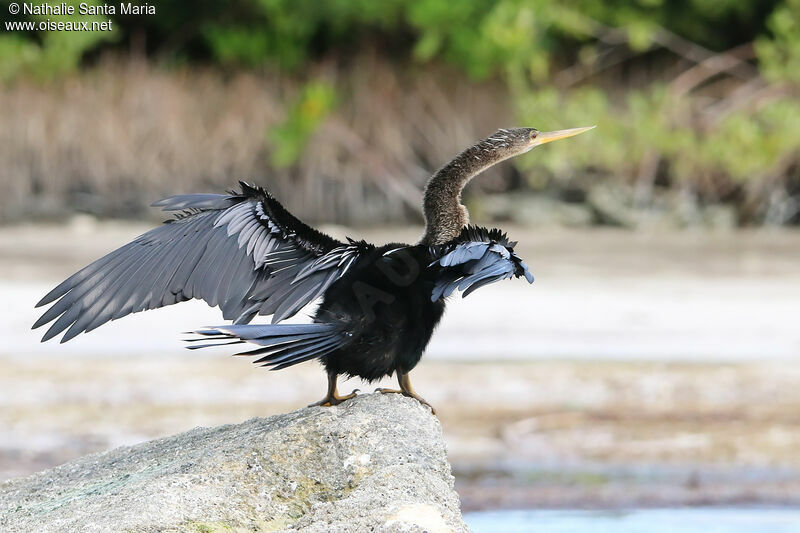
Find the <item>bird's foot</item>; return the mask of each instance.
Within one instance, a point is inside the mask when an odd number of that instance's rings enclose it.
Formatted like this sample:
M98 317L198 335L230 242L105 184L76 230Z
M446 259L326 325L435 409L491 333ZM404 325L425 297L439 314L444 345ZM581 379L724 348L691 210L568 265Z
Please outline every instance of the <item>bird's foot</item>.
M321 406L328 407L337 405L349 399L356 397L360 389L354 389L350 394L342 396L338 396L337 394L328 395L321 400L308 405L308 407Z
M434 407L430 404L423 398L412 391L407 391L395 389L383 388L378 388L374 391L383 394L391 394L389 393L401 394L408 397L416 399L421 404L430 408L432 414L436 414Z

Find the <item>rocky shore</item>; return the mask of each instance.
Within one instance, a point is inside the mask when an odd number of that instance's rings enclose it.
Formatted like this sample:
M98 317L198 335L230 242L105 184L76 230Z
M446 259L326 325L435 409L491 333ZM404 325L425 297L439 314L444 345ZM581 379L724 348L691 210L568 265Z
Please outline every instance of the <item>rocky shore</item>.
M240 424L196 429L180 434L89 456L31 476L0 484L0 530L7 532L106 531L146 532L289 531L317 532L382 531L468 532L463 522L438 419L416 401L393 395L367 394L332 408L314 407L268 418L254 418Z

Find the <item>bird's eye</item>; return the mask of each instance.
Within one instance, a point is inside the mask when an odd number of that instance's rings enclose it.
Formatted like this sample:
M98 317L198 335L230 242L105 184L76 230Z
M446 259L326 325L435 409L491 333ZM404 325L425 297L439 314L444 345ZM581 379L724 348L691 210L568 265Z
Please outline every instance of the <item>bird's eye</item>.
M531 140L535 139L538 134L538 131L536 130L532 130L530 133L530 138Z

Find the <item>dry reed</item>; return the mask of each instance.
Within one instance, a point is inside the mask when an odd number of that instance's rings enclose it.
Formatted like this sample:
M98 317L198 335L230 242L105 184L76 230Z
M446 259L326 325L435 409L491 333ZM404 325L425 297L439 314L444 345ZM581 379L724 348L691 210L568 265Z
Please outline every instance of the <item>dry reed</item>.
M105 63L81 74L45 86L24 81L0 88L0 221L59 218L77 211L104 216L142 216L150 202L169 194L198 191L223 191L241 179L266 186L303 218L351 224L417 219L423 183L432 170L465 146L498 127L509 126L510 113L499 85L465 83L461 76L442 69L400 73L370 58L357 62L358 70L342 71L324 64L306 76L330 80L338 91L338 106L311 138L299 162L286 169L272 167L267 132L282 120L304 81L275 75L194 70L163 70L141 62ZM483 183L491 189L511 173L508 168L495 171Z

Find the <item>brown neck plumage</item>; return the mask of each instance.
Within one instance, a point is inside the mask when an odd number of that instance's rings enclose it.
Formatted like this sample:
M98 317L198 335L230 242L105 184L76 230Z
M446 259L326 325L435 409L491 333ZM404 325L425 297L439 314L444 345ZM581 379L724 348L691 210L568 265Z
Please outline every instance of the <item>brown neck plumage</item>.
M503 148L508 146L503 135L503 129L492 136L461 152L458 156L435 172L426 185L423 205L426 224L425 233L419 243L429 245L443 244L458 236L463 228L470 222L467 208L461 204L461 194L463 189L473 177L497 163L514 155Z

